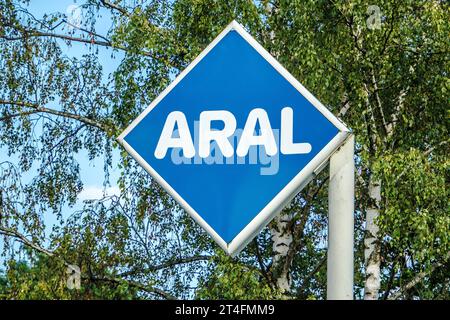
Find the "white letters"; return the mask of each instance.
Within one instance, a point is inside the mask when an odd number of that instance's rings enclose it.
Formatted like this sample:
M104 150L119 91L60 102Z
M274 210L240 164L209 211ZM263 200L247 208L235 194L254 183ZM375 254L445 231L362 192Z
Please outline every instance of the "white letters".
M216 141L217 145L225 157L231 157L234 153L233 147L228 139L235 132L236 126L236 120L232 113L228 111L205 111L200 113L200 121L199 130L200 134L199 139L199 155L201 158L205 158L209 157L210 153L211 141ZM222 121L225 127L221 130L211 130L211 121Z
M203 158L209 158L211 154L211 144L215 141L215 152L227 158L234 157L234 141L229 142L236 132L237 124L236 119L231 112L223 110L214 110L212 111L204 111L200 113L198 132L198 157ZM267 156L272 157L278 153L277 141L266 111L260 108L254 108L249 114L239 139L236 151L238 157L243 158L247 156L252 146L260 146L260 152L264 146L264 151ZM169 114L162 130L161 135L156 148L154 154L157 159L163 159L166 155L168 148L174 148L182 149L183 157L190 159L196 155L196 151L185 115L179 111L174 111ZM293 109L290 107L286 107L281 110L280 137L280 152L285 155L296 154L307 154L311 152L312 148L311 144L306 142L300 143L294 143L293 122ZM220 121L224 124L221 130L213 129L211 125L213 121ZM258 135L257 130L257 123L260 128ZM172 136L178 132L178 136ZM174 130L177 125L178 130Z
M280 149L283 154L305 154L310 153L312 148L310 143L293 143L293 110L289 107L284 107L281 112L281 136Z
M195 156L195 150L185 115L181 112L175 111L169 114L164 125L163 129L154 154L157 159L163 159L165 156L169 148L182 148L183 152L183 156L187 158L191 158ZM175 124L177 124L179 137L177 138L172 137L175 128Z
M272 156L277 153L277 146L267 114L265 110L258 108L252 110L249 114L240 140L236 152L239 157L245 157L251 145L260 145L264 146L267 155ZM259 122L261 134L256 136L254 135L256 127L257 122Z

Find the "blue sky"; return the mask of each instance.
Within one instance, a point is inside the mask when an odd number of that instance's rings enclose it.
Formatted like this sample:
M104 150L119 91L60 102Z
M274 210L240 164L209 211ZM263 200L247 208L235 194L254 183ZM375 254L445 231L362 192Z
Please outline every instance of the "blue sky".
M110 173L110 186L106 188L103 186L104 180L104 173L103 169L104 161L101 157L90 161L86 152L81 152L75 157L80 165L80 174L84 186L83 190L78 196L77 204L73 208L65 207L63 210L63 216L66 217L81 208L83 200L100 198L105 190L107 194L118 193L118 189L116 182L119 176L119 172L113 167ZM69 47L62 40L58 40L63 51L69 57L81 58L83 55L98 49L98 56L103 68L103 77L106 82L108 77L118 66L123 56L121 52L115 52L112 58L112 49L101 47L90 48L88 44L74 43ZM44 14L56 13L58 12L66 14L73 12L73 8L85 2L80 1L76 2L72 0L36 0L30 2L26 9L38 19L42 18ZM99 17L97 17L96 32L105 36L111 24L111 17L109 11L101 8ZM47 232L47 236L52 227L57 221L55 216L50 213L45 213L44 218ZM17 163L16 157L8 157L5 150L0 149L0 162L6 160ZM29 182L36 174L35 170L30 170L30 172L21 176L24 183ZM114 150L113 159L118 159L118 150ZM67 33L67 30L58 30L57 33ZM80 18L83 19L83 9L81 12ZM0 245L3 240L0 237ZM118 162L113 160L113 164Z

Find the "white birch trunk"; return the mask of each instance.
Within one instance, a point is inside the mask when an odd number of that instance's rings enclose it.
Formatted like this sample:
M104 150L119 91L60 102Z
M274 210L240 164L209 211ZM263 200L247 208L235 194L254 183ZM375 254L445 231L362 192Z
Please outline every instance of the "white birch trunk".
M379 228L376 221L380 214L381 190L381 181L374 181L372 176L369 182L369 195L371 203L367 209L366 216L366 223L364 244L365 246L364 254L365 262L365 283L364 300L377 300L378 298L380 287L380 251L378 235L379 237Z
M273 264L272 268L273 272L273 276L277 286L281 293L286 293L290 291L290 284L291 286L290 276L288 270L284 270L283 265L287 255L290 246L293 240L292 232L287 228L292 219L292 215L283 211L278 215L276 216L271 225L270 230L273 243Z

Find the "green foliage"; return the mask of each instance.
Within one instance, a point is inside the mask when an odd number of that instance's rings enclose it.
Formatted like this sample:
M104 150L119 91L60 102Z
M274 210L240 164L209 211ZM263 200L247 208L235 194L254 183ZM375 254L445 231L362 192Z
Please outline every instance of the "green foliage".
M262 1L234 0L227 1L211 0L144 1L141 5L123 1L84 0L82 25L78 28L67 27L62 13L49 13L38 20L26 11L26 1L0 1L0 147L5 156L0 161L0 236L4 239L5 273L0 279L1 298L96 299L162 298L261 299L284 298L320 299L325 297L326 275L327 199L326 174L321 174L294 199L289 210L293 217L288 229L294 236L289 272L292 288L291 292L281 294L275 285L280 268L273 265L274 253L268 227L235 259L227 258L185 212L115 143L115 138L214 38L232 19L236 19L307 88L355 132L357 143L357 170L355 228L355 290L357 298L364 285L363 241L366 209L373 204L369 196L369 182L376 178L381 182L382 196L379 219L381 252L382 296L387 297L425 271L428 275L401 297L408 298L448 298L448 264L450 211L448 200L449 75L448 41L450 14L448 1L381 0L376 3L381 13L381 28L369 28L368 1L290 0ZM85 202L81 211L63 218L62 209L73 206L82 187L80 157L103 159L103 186L109 186L109 171L118 170L120 195ZM83 276L82 291L67 290L64 279L67 262L80 266ZM112 74L104 74L97 47L107 47L121 63ZM24 251L12 241L24 242L19 233L37 247L47 247L55 256L26 252L26 259L19 258ZM107 10L111 14L111 24L106 34L98 35L95 29L96 19ZM87 47L86 54L77 58L67 55L67 48L81 43ZM59 221L50 234L45 232L44 215L54 214Z
M48 258L46 255L38 254L34 254L30 251L26 250L26 259L16 261L11 259L8 263L6 274L0 276L0 299L26 299L24 300L60 299L138 299L137 291L123 284L113 284L106 282L94 282L83 280L82 279L80 289L69 289L67 285L68 278L67 267L60 261Z
M379 222L385 234L390 238L388 244L391 250L395 250L399 254L411 258L412 255L418 264L424 262L429 263L446 257L449 247L450 209L448 200L450 196L447 184L449 180L449 160L445 158L440 161L431 161L430 156L417 149L412 149L407 151L384 155L374 167L383 179L384 188L383 192L385 203L383 213Z
M242 264L223 253L223 251L217 251L215 257L210 263L211 273L205 278L201 280L200 288L196 293L196 298L201 299L242 299L246 300L251 299L278 299L283 296L264 281L260 270L245 264Z

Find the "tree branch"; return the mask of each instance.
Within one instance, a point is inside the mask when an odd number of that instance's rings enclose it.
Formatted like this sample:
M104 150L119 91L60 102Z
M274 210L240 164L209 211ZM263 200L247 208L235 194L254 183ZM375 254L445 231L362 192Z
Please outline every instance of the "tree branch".
M96 281L106 281L116 283L116 284L125 283L130 286L134 287L142 291L159 295L166 299L171 300L176 300L176 297L158 288L151 286L144 285L135 281L114 277L109 276L99 277L90 277L85 275L81 277L84 279ZM0 226L0 234L16 238L18 241L31 248L50 257L57 259L63 262L67 267L73 266L62 258L58 256L56 256L53 252L46 249L28 239L25 235L13 229L5 227Z
M118 284L124 283L139 290L144 291L148 293L151 293L156 294L168 300L176 300L178 299L174 296L158 288L151 286L147 286L135 281L119 278L107 276L103 276L105 277L84 277L82 278L94 281L104 281L113 283Z
M54 257L54 253L42 247L28 239L26 236L13 229L5 227L0 226L0 234L2 234L16 238L18 241L31 248L50 257Z
M194 262L199 261L204 261L208 260L212 257L211 256L203 255L196 255L198 256L186 257L177 259L165 262L161 264L153 266L148 267L150 268L142 269L136 269L129 271L121 273L119 276L123 277L124 276L128 276L133 275L137 273L142 273L147 271L149 272L153 272L172 267L181 264L185 264Z
M388 299L389 300L396 300L400 298L400 297L419 283L427 276L431 274L438 268L444 265L449 258L450 256L450 250L445 257L443 262L437 262L434 264L432 266L429 270L420 272L409 282L405 285L401 287L400 288L397 292L391 295Z
M350 108L349 100L347 98L343 103L343 104L337 115L338 118L341 118L346 115L347 112Z
M127 52L129 51L127 48L113 43L109 40L95 40L93 35L91 39L86 39L84 38L61 34L49 32L36 31L32 31L21 36L17 36L13 37L4 35L0 36L0 38L10 41L24 40L25 39L35 37L45 37L56 38L64 40L89 44L112 48ZM139 54L156 59L160 59L149 52L144 51L140 51ZM105 37L101 36L102 38L106 39Z
M65 111L56 110L40 106L36 104L28 102L0 100L0 105L12 105L31 108L35 110L32 112L27 111L21 114L40 113L46 113L55 115L76 120L91 126L96 127L106 132L108 131L108 127L104 124L93 119L89 118L76 114ZM0 119L2 121L5 117ZM20 114L16 114L17 116Z
M33 114L39 113L39 111L33 110L31 111L21 112L12 114L8 114L2 117L0 117L0 121L4 121L9 120L16 117L23 116L27 116Z
M324 256L320 259L318 263L313 269L305 278L302 282L302 286L303 287L299 288L303 293L306 286L306 284L308 284L316 273L322 268L327 260L327 256L325 253ZM297 294L297 298L300 298L300 294Z
M388 127L387 123L382 104L381 99L379 95L379 92L378 83L375 76L373 69L371 72L372 74L371 76L372 80L372 84L374 89L374 93L376 101L377 106L380 114L384 130L385 130L386 134L388 134Z
M111 1L104 0L100 0L101 4L105 5L104 6L113 10L115 10L128 17L130 17L130 13L127 10L120 6L116 4L109 2Z
M395 23L398 21L397 17L394 13L397 9L398 11L398 6L395 6L391 13L391 17L390 21L391 23L390 28L385 30L384 35L384 43L383 45L380 53L379 56L383 56L388 46L387 47L388 42L391 37L392 33L393 32ZM387 22L386 20L385 25Z
M403 109L405 96L409 90L409 85L406 89L402 89L398 97L398 103L397 103L394 111L391 116L391 120L387 125L387 133L388 139L392 137L394 133L394 129L398 121L400 114Z
M267 280L268 284L273 284L274 282L272 278L272 277L268 271L268 270L264 264L259 247L259 245L256 237L253 242L254 242L255 247L255 251L258 263L260 267L261 271L261 272L266 280Z
M322 188L328 180L328 176L322 180L315 190L311 188L310 191L314 190L314 192L310 192L307 196L308 196L306 200L307 204L302 210L303 215L298 224L294 226L293 235L293 240L290 245L283 264L283 271L287 273L294 259L295 255L300 249L302 243L300 240L309 217L310 210L311 206L311 202L316 198ZM289 225L287 229L291 229ZM294 223L295 219L291 222Z
M450 141L450 139L442 141L441 142L434 146L424 151L422 155L427 156L435 150L440 147L449 143ZM395 182L396 184L409 170L409 168L407 167L396 177Z

